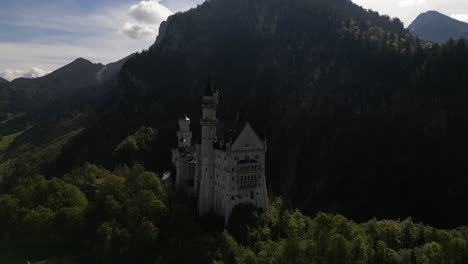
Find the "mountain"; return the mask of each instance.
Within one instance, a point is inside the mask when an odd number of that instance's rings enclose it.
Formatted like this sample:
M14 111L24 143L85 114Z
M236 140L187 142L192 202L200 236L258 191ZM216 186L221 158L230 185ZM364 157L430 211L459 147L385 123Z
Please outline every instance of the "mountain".
M411 36L400 21L365 10L348 0L211 0L187 12L174 14L161 26L159 37L151 48L130 58L123 66L111 91L91 106L74 102L71 94L68 100L57 100L42 113L47 119L46 125L35 127L36 132L22 134L13 145L33 141L40 145L42 135L49 135L51 131L79 131L54 161L48 160L45 175L59 177L87 160L112 169L121 164L114 159L114 149L142 126L157 128L158 136L147 155L138 158L151 171L164 171L172 169L170 149L176 145L177 117L187 113L193 121L194 138L199 137L200 101L207 80L210 76L221 95L218 115L221 120L232 121L240 108L247 112L251 124L268 138L267 181L274 192L287 195L292 205L309 213L320 211L343 214L357 220L374 218L404 218L409 216L437 226L454 226L468 221L468 195L463 187L468 185L468 180L462 172L467 170L468 148L467 78L468 45L462 40L450 42L440 48L423 43ZM64 111L70 103L79 104L81 111L74 111L74 107ZM80 120L82 111L86 113L86 123ZM22 157L18 150L15 157ZM65 112L67 116L55 114Z
M58 98L68 95L83 88L98 85L106 82L114 78L116 78L122 66L132 55L111 64L105 65L99 63L95 64L82 58L77 59L69 64L49 74L42 77L33 79L21 78L13 80L10 84L11 88L16 92L22 95L30 101L32 106L39 106Z
M8 83L8 81L0 77L0 83Z
M373 263L467 263L466 225L468 221L468 176L468 113L466 105L468 98L468 43L462 39L435 46L412 37L399 20L362 9L347 0L212 0L184 13L177 13L161 26L159 37L151 48L129 59L115 78L103 84L82 88L37 107L35 111L0 124L0 170L2 178L0 201L0 238L6 243L6 263L18 262L26 256L34 261L52 256L79 256L80 262L93 263ZM266 177L271 195L268 212L255 212L251 206L241 205L233 212L227 228L215 217L198 217L192 200L178 197L156 173L172 170L170 149L176 146L177 116L189 114L195 144L199 138L200 102L208 78L212 81L220 93L217 117L222 121L232 121L241 110L254 128L267 137ZM307 216L321 210L346 216L317 213L314 219ZM451 230L440 230L439 226L458 226ZM94 90L107 91L93 97ZM13 261L7 257L12 254L20 256ZM407 219L393 221L385 218ZM355 222L372 219L361 224Z
M33 79L17 79L10 83L0 83L0 135L5 136L0 138L0 168L2 172L0 176L0 183L3 179L5 185L14 180L25 175L24 164L28 164L28 174L34 174L38 172L45 172L61 152L62 147L75 137L86 127L95 120L98 113L103 111L108 93L116 87L119 73L124 63L134 55L130 55L122 60L106 65L92 63L84 59L79 59L44 77ZM3 186L0 184L0 193ZM18 170L23 172L14 172Z
M8 82L0 82L0 122L3 121L3 114L16 112L20 112L24 109L28 107L29 102L26 98L15 91L11 88Z
M440 13L436 11L429 11L419 15L411 24L408 28L411 33L416 36L424 40L429 41L440 43L443 43L447 41L451 38L463 38L468 39L468 23L461 22L446 15Z
M367 219L373 217L404 217L411 215L418 219L427 218L437 223L437 217L420 205L417 212L411 210L417 201L412 202L411 184L399 186L400 182L416 173L422 163L412 165L412 160L400 158L415 155L421 150L407 148L419 133L420 124L412 121L420 112L418 97L407 93L419 91L412 82L414 63L420 64L423 59L407 60L413 52L419 51L418 42L409 36L401 21L369 12L347 0L320 1L316 0L212 0L186 12L173 15L161 26L159 37L149 50L138 54L125 64L119 76L119 84L99 121L87 129L67 148L57 163L57 175L87 160L111 167L116 166L111 159L113 151L119 143L143 125L157 128L159 132L154 152L141 161L150 169L160 171L171 169L170 148L176 146L175 137L178 116L187 112L192 120L200 120L200 97L203 93L206 79L210 76L221 93L219 115L222 120L234 120L237 111L242 108L247 109L252 125L267 136L269 144L267 167L268 183L278 193L288 194L295 206L310 212L321 210L339 212L357 219ZM401 197L394 197L394 188L403 188ZM194 139L198 136L199 125L193 122ZM420 118L422 123L428 122L425 116ZM406 132L408 125L415 131ZM383 164L399 164L388 167Z

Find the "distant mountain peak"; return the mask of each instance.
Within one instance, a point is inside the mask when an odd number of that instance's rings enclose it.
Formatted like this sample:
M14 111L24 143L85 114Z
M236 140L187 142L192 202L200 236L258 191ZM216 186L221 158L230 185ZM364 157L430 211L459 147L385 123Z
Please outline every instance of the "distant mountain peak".
M12 88L17 92L25 96L29 100L38 106L57 98L71 94L83 88L95 86L116 78L123 65L133 54L116 62L105 65L99 63L95 63L83 58L78 58L66 65L44 76L33 79L19 78L11 82Z
M408 28L411 33L416 36L424 40L429 41L440 43L443 43L447 41L451 38L468 38L468 23L463 22L441 13L437 11L432 10L420 14L410 25Z
M69 64L64 67L71 65L103 65L100 63L94 63L91 61L84 58L80 58L82 57L78 58L73 61Z
M432 15L434 15L447 16L435 10L430 10L428 11L427 11L421 14Z
M0 77L0 83L7 83L10 82L6 80Z
M88 60L81 57L80 57L76 59L72 62L83 62L90 63L92 62Z

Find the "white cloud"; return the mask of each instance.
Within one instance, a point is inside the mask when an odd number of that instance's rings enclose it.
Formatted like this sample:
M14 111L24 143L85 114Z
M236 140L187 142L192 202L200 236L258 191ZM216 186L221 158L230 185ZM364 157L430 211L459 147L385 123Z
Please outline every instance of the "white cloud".
M158 33L156 31L157 27L149 25L126 22L122 30L126 35L133 39L139 39L143 37L150 36L154 36Z
M401 7L406 7L419 6L427 4L427 0L402 0L398 2L398 6Z
M131 6L128 13L130 17L134 19L138 22L149 24L155 24L160 23L173 13L169 9L161 4L157 1L153 0L145 0L147 1L142 1L138 4Z
M6 69L0 72L0 77L10 81L21 77L28 78L36 78L41 77L51 72L37 67L32 67L31 69L27 70L10 69Z
M457 20L465 22L468 22L468 14L454 14L452 15L451 16L451 17Z
M126 22L122 28L122 32L128 36L133 39L139 39L145 37L150 37L154 39L156 37L160 24L169 17L172 13L167 7L163 5L157 0L144 0L137 4L131 6L128 12L128 16L131 21Z

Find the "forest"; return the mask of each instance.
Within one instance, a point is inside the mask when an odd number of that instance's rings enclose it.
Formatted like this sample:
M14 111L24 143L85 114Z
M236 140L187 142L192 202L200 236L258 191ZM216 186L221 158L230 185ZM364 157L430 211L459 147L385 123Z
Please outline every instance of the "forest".
M35 261L55 257L65 257L73 263L262 263L406 263L410 264L443 263L465 263L468 259L468 226L449 230L437 229L414 221L410 218L402 220L372 220L359 224L340 215L333 215L320 212L312 216L305 215L293 207L290 200L270 193L269 211L261 212L247 204L236 207L226 228L222 219L213 216L197 217L196 201L173 192L171 181L163 181L157 173L147 171L143 165L133 158L144 153L157 137L157 132L153 128L143 127L123 140L115 149L115 159L127 160L110 171L103 167L90 163L85 163L59 178L31 175L18 180L9 193L0 195L0 262L22 263L26 260Z
M444 44L427 43L411 36L400 21L357 6L348 0L212 0L184 13L177 13L165 22L154 45L126 61L117 77L102 84L70 89L72 93L57 98L44 93L44 105L28 108L28 100L3 82L0 86L0 262L21 263L55 257L67 257L78 263L451 263L468 263L468 206L467 177L468 143L467 80L468 42L454 38ZM247 111L255 129L265 134L269 142L266 165L270 197L269 212L258 212L247 206L239 206L226 228L221 218L196 216L196 201L173 192L170 181L162 181L160 174L171 169L170 150L176 143L177 116L188 114L193 121L200 118L200 97L209 75L220 92L219 118L232 121L241 106ZM194 121L194 139L200 129Z

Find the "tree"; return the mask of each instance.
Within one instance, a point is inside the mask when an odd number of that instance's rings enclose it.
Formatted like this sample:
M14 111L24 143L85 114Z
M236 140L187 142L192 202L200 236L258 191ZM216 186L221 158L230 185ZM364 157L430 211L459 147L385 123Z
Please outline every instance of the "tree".
M94 164L87 162L85 162L82 166L64 175L64 180L68 183L79 186L85 184L95 184L97 179L104 179L112 174L107 170Z
M9 239L10 236L16 232L16 228L18 223L21 219L21 212L20 201L11 195L0 195L0 239Z
M328 245L328 248L326 252L325 259L326 263L334 264L338 264L340 263L342 264L349 263L351 258L349 242L341 235L339 234L333 234L330 238Z

